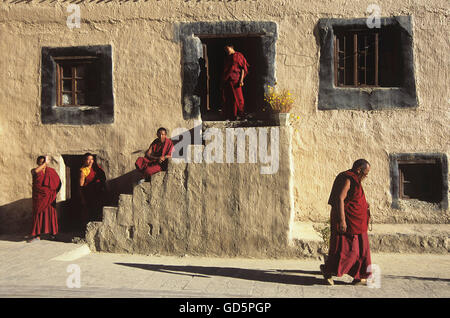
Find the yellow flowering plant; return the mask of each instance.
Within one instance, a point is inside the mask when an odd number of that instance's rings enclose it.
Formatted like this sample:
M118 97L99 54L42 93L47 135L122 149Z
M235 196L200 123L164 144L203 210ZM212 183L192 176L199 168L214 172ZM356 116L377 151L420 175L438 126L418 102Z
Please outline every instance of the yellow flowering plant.
M291 113L289 119L290 123L293 125L299 124L300 122L300 116L299 116L295 114Z
M264 95L264 101L268 103L272 110L276 113L289 113L293 106L294 100L289 90L283 88L279 93L275 86L277 85L276 82L274 86L267 85L267 91Z

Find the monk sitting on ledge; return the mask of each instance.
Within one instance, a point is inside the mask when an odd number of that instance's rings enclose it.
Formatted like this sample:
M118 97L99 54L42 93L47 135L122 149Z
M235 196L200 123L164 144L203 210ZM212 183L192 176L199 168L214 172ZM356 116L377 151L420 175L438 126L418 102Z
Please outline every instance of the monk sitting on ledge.
M168 167L168 159L172 157L172 152L174 147L173 143L170 138L167 138L167 130L162 127L157 130L157 138L151 144L145 154L145 157L139 157L135 163L136 169L142 173L145 181L149 181L152 175L161 171L167 171Z

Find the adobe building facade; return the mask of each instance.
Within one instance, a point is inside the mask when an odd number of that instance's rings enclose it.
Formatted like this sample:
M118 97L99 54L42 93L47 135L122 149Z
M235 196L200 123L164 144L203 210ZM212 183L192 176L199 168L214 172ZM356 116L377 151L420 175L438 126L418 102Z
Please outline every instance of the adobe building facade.
M167 127L171 137L196 127L225 129L226 123L208 116L208 108L213 110L217 101L217 86L201 86L205 60L208 64L208 77L219 73L213 68L223 56L217 57L225 42L233 42L237 50L246 54L251 69L243 90L247 89L246 102L257 120L246 126L276 127L267 117L262 98L266 85L289 89L295 98L290 128L280 127L280 152L290 160L280 160L280 169L269 179L256 168L229 168L217 162L217 170L204 163L194 167L176 166L167 176L180 176L192 183L197 178L204 184L213 183L214 194L203 194L206 200L217 200L218 206L196 199L204 209L223 208L219 213L239 213L240 206L226 204L237 179L239 196L248 189L249 205L253 202L264 221L239 222L239 218L221 218L224 230L230 230L229 222L266 231L258 246L260 255L265 254L261 245L285 244L292 235L292 223L327 223L329 216L328 197L334 177L361 157L367 159L373 166L364 187L375 224L448 224L449 84L448 1L378 1L372 6L373 1L312 1L248 0L226 1L214 0L82 1L72 4L62 1L4 1L0 6L0 140L2 177L0 181L0 233L27 233L31 225L31 170L38 155L48 155L63 181L63 187L58 195L59 210L63 219L76 166L84 152L95 153L107 176L112 206L125 199L120 194L147 191L148 184L133 187L138 178L134 171L134 161L148 148L159 126ZM66 63L79 63L77 58L96 67L85 79L99 77L92 96L78 95L79 106L66 107L67 97L57 83L64 80ZM238 251L222 250L225 255L252 254L245 248ZM351 58L354 49L374 63ZM368 80L362 85L362 77L376 78L376 84ZM282 204L263 204L269 200L279 200ZM261 211L265 205L272 210L266 214ZM146 222L146 232L156 229ZM195 240L206 239L198 232ZM204 96L209 98L210 105L205 106ZM205 237L214 237L212 228ZM200 253L202 244L198 244L195 252ZM266 195L278 192L285 191L278 196ZM178 202L186 208L191 203ZM128 251L141 251L135 246ZM211 246L212 253L221 254Z

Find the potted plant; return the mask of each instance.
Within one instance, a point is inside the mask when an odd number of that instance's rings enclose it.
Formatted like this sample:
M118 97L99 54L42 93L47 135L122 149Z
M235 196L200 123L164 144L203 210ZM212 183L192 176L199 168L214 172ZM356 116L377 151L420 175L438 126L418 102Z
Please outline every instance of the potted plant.
M285 126L289 124L290 111L293 106L294 100L289 90L283 88L280 92L276 88L276 82L274 86L267 85L267 90L264 95L264 99L269 105L272 111L275 115L275 119L280 126Z

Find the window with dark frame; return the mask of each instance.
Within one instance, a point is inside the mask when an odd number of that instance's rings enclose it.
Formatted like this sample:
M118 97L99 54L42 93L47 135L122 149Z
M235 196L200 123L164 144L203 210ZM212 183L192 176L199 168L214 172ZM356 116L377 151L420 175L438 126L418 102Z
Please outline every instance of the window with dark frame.
M182 99L183 119L193 119L201 117L203 121L222 121L222 116L217 110L217 94L218 90L214 88L214 68L223 62L224 47L218 44L223 39L228 38L244 55L249 63L251 68L244 86L244 98L248 103L247 113L259 114L258 110L263 108L262 103L258 103L256 99L259 96L263 97L266 86L275 84L275 70L276 44L278 36L278 28L276 22L266 21L226 21L212 22L201 21L189 23L180 23L177 33L182 44L182 53L181 57L182 67ZM217 57L221 57L215 62L213 60ZM218 69L217 74L223 70ZM218 54L213 53L217 50Z
M394 28L372 29L362 29L336 28L334 35L334 77L335 86L340 87L398 87L401 85L402 73L400 55L400 32Z
M201 35L196 35L201 39L203 52L203 58L199 61L200 67L200 73L196 91L195 93L199 95L201 100L200 108L201 110L202 120L223 120L222 115L219 111L223 105L222 104L221 80L223 71L223 63L226 55L224 48L226 44L233 44L236 51L241 52L247 60L250 65L248 74L245 80L243 92L245 104L245 112L250 113L256 113L261 111L261 107L264 103L263 99L264 93L263 79L265 75L265 61L262 52L262 47L261 34L233 35L228 34L222 35ZM253 66L258 64L258 67Z
M442 178L442 168L440 163L437 159L428 159L404 160L398 160L399 182L399 198L402 199L419 199L417 200L433 203L438 203L442 201L442 195L443 191L442 186L443 183Z
M85 105L96 106L99 104L99 99L94 97L99 96L99 75L96 69L97 68L98 58L93 56L72 57L54 57L56 64L56 76L57 80L56 91L56 100L57 106L81 106Z
M380 28L371 29L367 27L367 18L344 19L332 18L320 18L317 25L320 44L320 57L318 103L318 110L376 110L418 107L413 49L414 43L412 16L395 16L380 18Z
M57 47L42 47L41 80L41 120L43 124L91 125L113 123L114 119L113 67L112 52L112 45L93 45L89 46Z

